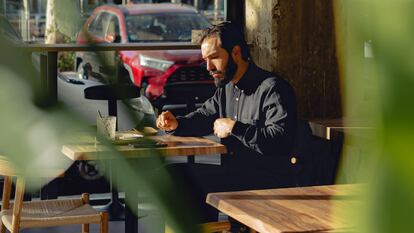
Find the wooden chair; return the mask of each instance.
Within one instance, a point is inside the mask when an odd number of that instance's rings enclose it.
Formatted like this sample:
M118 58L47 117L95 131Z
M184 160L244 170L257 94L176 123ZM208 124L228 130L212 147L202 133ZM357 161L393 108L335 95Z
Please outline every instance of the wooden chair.
M20 229L27 228L49 227L76 224L82 224L82 233L89 233L89 224L100 224L100 233L108 233L108 214L105 212L98 212L89 205L89 194L82 194L81 199L53 200L47 200L23 202L23 198L25 190L25 178L15 171L11 162L4 156L0 156L0 175L4 177L2 204L0 215L1 219L0 224L1 233L5 232L6 228L12 233L18 233ZM10 197L13 177L17 177L16 182L15 197L13 205L10 204Z

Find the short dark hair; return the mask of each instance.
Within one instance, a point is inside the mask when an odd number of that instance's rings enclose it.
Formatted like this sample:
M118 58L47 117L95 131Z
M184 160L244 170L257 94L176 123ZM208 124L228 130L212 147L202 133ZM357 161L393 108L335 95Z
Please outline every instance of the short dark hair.
M203 30L200 36L199 44L201 44L205 39L213 37L218 37L220 40L222 48L226 50L230 55L234 46L239 45L241 49L242 58L245 60L250 60L250 52L246 41L241 28L234 23L227 21L212 26Z

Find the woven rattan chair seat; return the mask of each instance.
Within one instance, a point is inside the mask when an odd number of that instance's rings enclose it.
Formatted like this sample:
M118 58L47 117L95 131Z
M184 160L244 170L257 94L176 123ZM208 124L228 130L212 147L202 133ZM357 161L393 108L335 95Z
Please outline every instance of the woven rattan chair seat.
M75 224L94 223L100 223L101 218L100 213L88 204L83 204L81 200L55 200L37 201L25 202L22 209L20 226L21 228L42 227L47 227ZM13 212L11 207L11 209L1 211L1 218L6 227L10 227L12 223Z

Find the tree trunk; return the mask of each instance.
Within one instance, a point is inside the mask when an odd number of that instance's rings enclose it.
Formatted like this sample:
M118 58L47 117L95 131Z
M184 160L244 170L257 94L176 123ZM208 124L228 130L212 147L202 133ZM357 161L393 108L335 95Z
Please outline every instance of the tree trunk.
M59 31L57 23L56 10L56 4L57 0L48 0L47 2L46 15L46 22L45 39L45 43L48 44L63 43L63 37L61 33Z
M64 43L75 40L76 35L79 31L81 27L81 11L80 1L73 1L51 0L47 0L46 19L45 44L60 43Z

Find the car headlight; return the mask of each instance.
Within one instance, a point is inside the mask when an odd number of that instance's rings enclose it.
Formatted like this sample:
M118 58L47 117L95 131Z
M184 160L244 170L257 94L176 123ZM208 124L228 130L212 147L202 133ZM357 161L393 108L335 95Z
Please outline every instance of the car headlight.
M143 66L153 68L158 70L165 71L174 64L172 61L163 60L149 57L147 56L141 55L139 56L140 60L140 65Z

